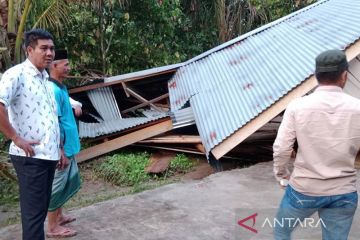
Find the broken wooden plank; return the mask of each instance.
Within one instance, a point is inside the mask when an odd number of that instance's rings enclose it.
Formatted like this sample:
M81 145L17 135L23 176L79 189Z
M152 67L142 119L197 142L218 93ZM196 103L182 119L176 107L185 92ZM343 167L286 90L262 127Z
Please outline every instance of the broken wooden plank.
M148 173L161 173L167 170L170 165L171 160L174 159L175 155L175 153L174 152L164 151L160 151L162 152L155 153L151 155L150 159L150 163L148 167L144 170Z
M181 143L185 144L190 143L202 143L200 136L192 135L168 135L170 136L155 137L140 141L138 142L141 143Z
M199 144L195 144L196 149L205 154L206 152L206 150L202 143L197 143Z
M77 162L82 162L90 159L110 152L123 147L148 138L170 131L173 128L171 120L167 120L155 125L150 126L117 138L108 141L86 149L81 151L76 157Z
M192 150L183 149L183 148L166 147L151 145L140 144L136 143L137 144L133 144L133 146L143 147L145 148L149 148L165 150L173 151L177 152L188 153L192 154L205 155L205 153L200 152Z
M130 94L128 93L126 84L123 82L121 82L123 89L128 99L130 96Z
M127 88L127 92L134 97L147 105L149 105L153 107L155 109L159 111L161 111L161 110L148 100L143 97L139 94L135 92L135 91L128 87Z
M121 110L121 114L124 114L135 110L142 107L149 105L150 103L152 104L156 102L169 97L169 94L167 93L165 94L160 96L156 98L150 100L146 102L144 102L133 107L126 109L122 111Z

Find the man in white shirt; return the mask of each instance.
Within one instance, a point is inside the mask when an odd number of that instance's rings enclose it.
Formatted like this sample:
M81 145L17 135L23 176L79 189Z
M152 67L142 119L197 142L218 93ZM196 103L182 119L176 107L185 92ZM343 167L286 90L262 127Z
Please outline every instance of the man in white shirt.
M324 224L321 224L324 239L344 240L348 238L354 214L357 207L358 196L356 190L356 171L354 167L355 159L360 146L360 100L346 94L342 90L346 83L348 64L345 54L338 50L331 50L321 53L316 59L316 75L319 85L313 94L297 99L290 103L286 110L273 147L274 153L274 171L276 179L282 183L289 178L289 182L277 214L277 219L280 223L283 219L305 219L317 211ZM275 226L275 239L290 239L291 233L295 228L295 224L285 224L285 226ZM298 149L292 173L288 170L288 166L295 140L298 144Z
M60 157L59 145L60 137L55 101L52 90L48 88L48 75L45 69L52 63L54 56L54 46L52 34L38 28L25 33L25 44L28 58L24 62L9 69L4 73L0 81L0 131L8 138L12 140L9 151L10 157L16 171L19 182L20 200L23 234L23 240L44 240L44 225L50 198L52 183L56 166L63 167L63 161L59 161Z

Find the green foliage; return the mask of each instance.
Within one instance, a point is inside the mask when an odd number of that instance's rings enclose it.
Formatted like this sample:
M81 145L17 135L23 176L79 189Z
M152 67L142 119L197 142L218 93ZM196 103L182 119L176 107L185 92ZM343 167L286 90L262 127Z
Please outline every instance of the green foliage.
M141 153L126 153L116 154L112 156L106 158L102 164L95 168L95 173L100 177L104 179L117 185L128 186L133 186L149 180L150 176L145 173L145 168L149 163L149 154L145 152Z
M0 158L0 205L11 204L11 205L16 204L19 200L18 185L16 179L15 172L11 165L7 163L7 158L1 155Z
M16 181L14 181L7 179L1 179L0 184L0 205L10 204L12 205L18 203L19 200L18 185Z
M170 164L170 171L180 173L185 173L189 171L193 166L193 162L184 154L177 154Z
M255 5L257 9L264 8L265 8L268 13L270 17L270 21L273 21L277 19L287 15L302 8L311 4L315 3L317 0L285 0L287 1L281 0L251 0L251 2Z
M4 135L0 132L0 153L7 153L10 143L10 140L6 139Z
M5 141L5 139L4 135L0 132L0 144Z
M193 164L189 158L184 154L177 154L174 159L170 162L170 166L166 172L163 176L157 175L150 175L145 172L145 168L149 165L149 159L150 155L145 152L141 153L122 153L107 157L99 166L95 167L95 174L100 177L114 184L122 186L130 186L134 187L133 191L137 192L141 189L147 189L152 188L152 185L146 185L153 180L161 182L165 180L176 173L185 173L189 171L193 166Z
M210 28L199 29L185 13L180 1L163 0L161 5L157 0L135 0L125 6L116 2L110 4L105 2L101 10L74 4L70 7L74 13L71 17L71 23L67 25L61 38L57 38L57 47L66 47L70 52L72 67L78 75L86 74L88 70L108 75L114 75L176 63L187 60L215 46L216 32Z
M47 29L51 28L55 30L54 31L55 36L59 36L59 34L63 27L67 24L69 19L68 15L71 14L69 6L65 0L40 0L35 1L31 8L27 21L31 28L40 28Z

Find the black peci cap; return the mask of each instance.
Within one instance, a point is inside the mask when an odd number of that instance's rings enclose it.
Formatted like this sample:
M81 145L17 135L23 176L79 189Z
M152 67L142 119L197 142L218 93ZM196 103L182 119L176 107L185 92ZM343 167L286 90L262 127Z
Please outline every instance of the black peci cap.
M59 60L67 59L68 57L67 50L62 49L60 50L55 50L55 56L54 61Z
M343 71L348 69L348 62L346 58L346 56L343 51L339 50L328 50L323 52L316 57L316 73L332 72Z

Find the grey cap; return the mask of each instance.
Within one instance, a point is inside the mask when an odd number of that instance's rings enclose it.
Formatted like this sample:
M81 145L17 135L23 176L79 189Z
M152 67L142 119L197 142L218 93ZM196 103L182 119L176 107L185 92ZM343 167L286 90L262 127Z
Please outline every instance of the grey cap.
M346 56L343 51L339 50L328 50L323 52L316 57L316 73L329 72L343 71L348 69L348 62L346 58Z

